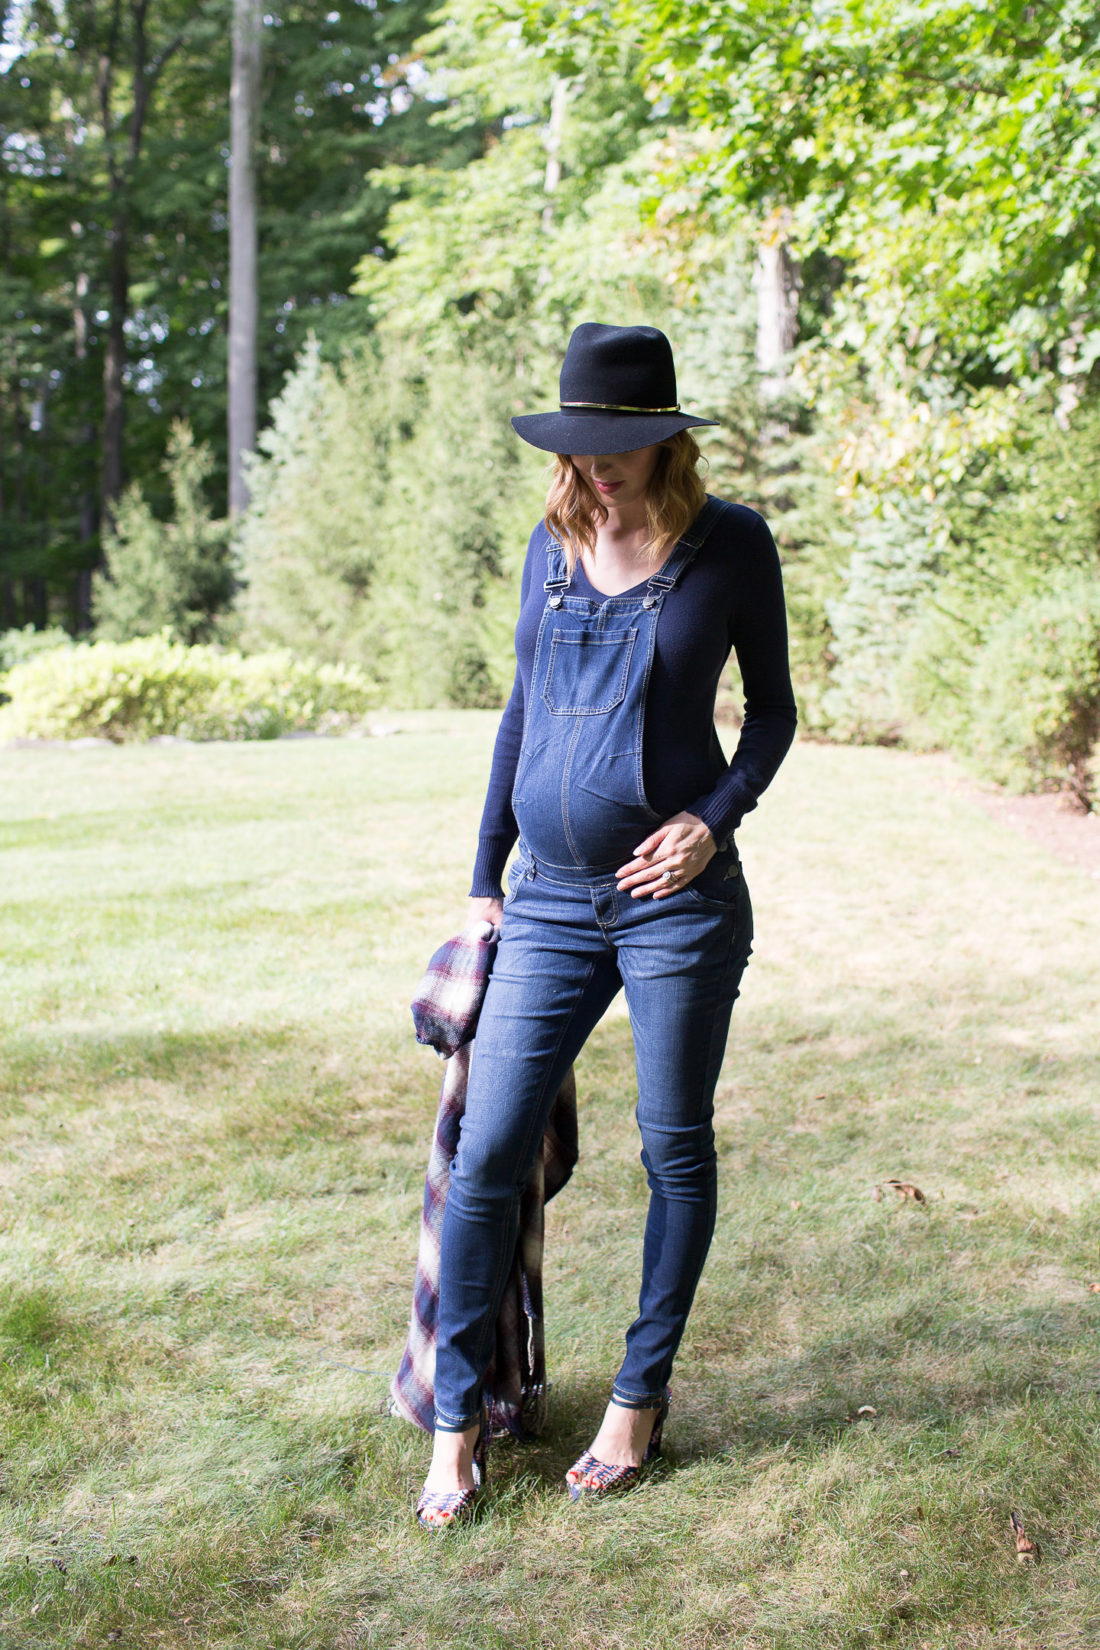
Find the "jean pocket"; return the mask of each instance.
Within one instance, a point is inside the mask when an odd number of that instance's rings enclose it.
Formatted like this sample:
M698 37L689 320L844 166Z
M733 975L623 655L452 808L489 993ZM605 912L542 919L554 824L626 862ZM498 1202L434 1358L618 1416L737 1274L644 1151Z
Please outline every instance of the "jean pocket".
M724 851L715 855L699 875L684 887L683 892L693 900L712 909L732 910L736 905L742 892L743 874L737 854Z
M503 904L505 908L514 900L520 884L527 874L528 866L522 857L517 857L513 862L508 872Z

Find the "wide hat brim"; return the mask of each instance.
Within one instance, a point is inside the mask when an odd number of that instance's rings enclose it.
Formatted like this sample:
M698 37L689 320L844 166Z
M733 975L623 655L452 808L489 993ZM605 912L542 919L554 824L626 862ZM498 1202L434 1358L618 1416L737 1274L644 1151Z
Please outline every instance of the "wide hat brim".
M518 416L511 419L512 427L525 442L546 452L600 456L635 450L658 443L685 429L717 425L718 421L679 413L624 413L592 410L568 412L561 411Z

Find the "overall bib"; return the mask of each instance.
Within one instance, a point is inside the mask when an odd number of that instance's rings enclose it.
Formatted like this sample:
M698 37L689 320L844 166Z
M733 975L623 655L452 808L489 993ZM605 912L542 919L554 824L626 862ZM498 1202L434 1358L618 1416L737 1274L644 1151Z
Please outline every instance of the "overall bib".
M612 871L633 857L633 848L661 822L646 799L643 778L643 746L646 696L652 669L658 620L665 600L707 537L723 505L710 498L662 568L640 588L598 600L564 593L571 581L563 550L551 539L548 544L547 600L538 635L512 801L523 845L536 862L558 871Z
M642 768L645 707L660 612L724 506L710 499L662 568L636 590L601 599L566 594L570 579L561 547L548 543L547 603L540 624L512 800L521 837L509 875L501 937L474 1041L461 1138L452 1166L441 1237L440 1304L434 1391L437 1429L462 1430L477 1419L497 1315L516 1240L520 1196L561 1080L618 990L624 987L633 1035L642 1153L650 1190L638 1310L612 1394L625 1407L659 1408L713 1232L716 1202L713 1100L733 1005L751 948L751 906L734 845L724 843L696 880L658 901L619 890L614 873L661 821L646 801ZM607 1307L598 1279L592 1298Z

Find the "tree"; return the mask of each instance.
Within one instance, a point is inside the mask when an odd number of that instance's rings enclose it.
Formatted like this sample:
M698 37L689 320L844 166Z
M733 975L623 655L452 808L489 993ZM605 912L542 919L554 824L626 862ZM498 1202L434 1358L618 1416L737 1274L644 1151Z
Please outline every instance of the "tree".
M233 67L231 91L229 376L228 449L230 515L239 512L248 502L242 455L254 449L256 432L257 237L254 148L259 112L261 13L259 0L234 0Z
M163 632L189 645L211 641L224 633L224 618L233 590L227 521L213 518L203 490L213 464L209 450L197 444L187 424L179 420L172 426L164 468L170 483L174 509L172 519L163 523L154 515L137 484L131 484L118 504L115 525L106 538L106 570L94 575L93 606L98 635L116 642Z
M87 619L87 577L98 560L102 505L128 477L138 479L151 506L162 514L169 502L161 463L171 418L184 417L215 458L210 486L221 492L227 478L227 175L232 0L31 0L11 17L12 54L0 79L0 385L5 395L0 456L0 598L9 620L44 622L51 604L76 627ZM264 25L263 120L257 147L260 246L258 407L273 397L309 328L336 354L347 336L370 330L366 305L348 297L353 268L365 245L376 248L397 185L365 187L363 177L388 162L470 152L462 129L435 130L409 83L418 71L408 46L422 28L430 0L336 0L321 14L304 0L288 0Z
M748 0L734 8L719 0L609 0L608 20L641 53L648 93L713 136L702 163L712 197L761 212L793 207L796 245L844 261L848 297L837 304L830 338L887 361L892 351L973 384L1065 367L1085 374L1100 354L1100 223L1094 207L1100 180L1100 13L1086 0L1054 6L1032 0L992 0L981 6L942 5L941 0L782 0ZM596 8L585 7L555 18L556 39L592 32ZM532 34L549 31L544 6L526 0L526 26Z

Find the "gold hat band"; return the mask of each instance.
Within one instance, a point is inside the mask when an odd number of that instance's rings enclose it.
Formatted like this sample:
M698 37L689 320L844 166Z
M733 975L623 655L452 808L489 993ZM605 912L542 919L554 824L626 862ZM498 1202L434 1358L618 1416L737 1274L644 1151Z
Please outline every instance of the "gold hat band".
M613 404L582 402L559 403L561 411L577 409L606 410L613 410L634 413L675 413L680 411L680 405L660 407L647 407Z

